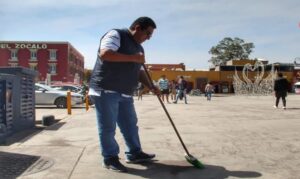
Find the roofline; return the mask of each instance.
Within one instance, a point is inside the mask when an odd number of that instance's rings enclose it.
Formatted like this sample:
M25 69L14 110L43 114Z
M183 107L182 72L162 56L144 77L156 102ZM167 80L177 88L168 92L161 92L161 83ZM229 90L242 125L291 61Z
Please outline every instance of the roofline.
M73 45L68 42L68 45L72 48L84 59L83 53L82 55Z
M66 41L0 41L0 43L41 43L56 44L70 44L70 42Z
M54 44L64 44L70 46L71 46L71 48L75 49L76 52L83 58L84 58L83 54L80 53L70 42L66 41L0 41L0 43L39 43Z

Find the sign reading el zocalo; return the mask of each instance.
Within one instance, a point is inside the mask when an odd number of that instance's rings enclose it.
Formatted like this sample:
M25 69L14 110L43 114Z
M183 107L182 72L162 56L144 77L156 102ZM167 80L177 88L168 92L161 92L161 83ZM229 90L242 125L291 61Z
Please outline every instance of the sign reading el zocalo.
M29 44L23 43L7 44L1 44L0 42L0 49L47 49L47 44L41 44L27 43Z

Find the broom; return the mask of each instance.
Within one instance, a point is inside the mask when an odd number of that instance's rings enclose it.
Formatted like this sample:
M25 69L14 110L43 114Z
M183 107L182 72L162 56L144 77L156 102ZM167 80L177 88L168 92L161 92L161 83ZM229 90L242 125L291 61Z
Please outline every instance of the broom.
M196 158L190 154L181 137L173 121L160 97L158 93L157 95L156 95L167 116L178 138L185 151L185 159L191 164L195 167L201 169L205 168L204 167L204 165ZM144 63L143 66L143 67L147 77L148 81L150 82L151 88L155 88L155 87Z

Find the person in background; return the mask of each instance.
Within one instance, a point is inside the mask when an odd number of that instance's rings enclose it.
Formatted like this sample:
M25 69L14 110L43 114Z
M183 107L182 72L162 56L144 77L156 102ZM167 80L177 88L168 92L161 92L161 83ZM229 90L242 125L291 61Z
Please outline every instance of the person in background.
M154 94L159 94L158 89L152 88L142 67L145 62L144 50L141 44L150 39L156 27L155 21L148 17L140 17L133 22L129 29L114 29L109 31L101 38L96 61L91 77L89 94L95 104L100 144L101 153L103 157L103 167L114 171L123 172L127 172L127 168L119 161L119 146L115 138L116 129L117 123L124 138L126 146L125 154L127 163L136 163L151 161L155 156L154 154L147 154L142 149L139 136L137 122L138 121L134 106L133 94L137 87L139 81L149 88Z
M165 75L162 75L160 79L158 81L158 85L161 92L161 95L160 96L163 102L164 102L164 97L166 97L166 101L169 103L170 103L169 100L169 82Z
M214 87L209 83L211 82L208 82L205 87L205 93L207 94L205 94L207 98L208 101L212 100L211 99L212 94L214 90Z
M181 98L181 99L184 98L185 102L186 105L187 103L187 96L186 98L187 90L187 81L183 79L185 78L182 76L181 75L177 83L177 89L176 100L172 103L177 104L178 99Z
M170 92L171 100L174 101L176 100L176 81L174 80L173 79L170 83L169 88L170 86Z
M276 102L275 103L274 108L278 108L278 103L279 105L280 98L282 98L283 107L281 108L286 109L286 99L288 88L288 82L286 78L284 78L282 73L278 73L278 77L275 81L274 86L274 90L276 98Z
M139 82L138 91L138 100L141 99L142 101L142 96L145 88L143 84Z

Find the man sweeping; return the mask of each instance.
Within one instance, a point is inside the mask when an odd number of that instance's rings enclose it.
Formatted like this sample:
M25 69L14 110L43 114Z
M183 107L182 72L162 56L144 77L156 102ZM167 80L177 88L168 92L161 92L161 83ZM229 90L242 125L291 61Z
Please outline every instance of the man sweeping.
M115 137L116 125L117 123L126 142L126 150L125 154L127 163L136 163L148 161L154 158L155 154L148 154L142 151L139 136L137 122L137 117L133 102L133 96L134 91L137 87L139 81L150 88L150 85L141 67L145 62L144 50L141 44L150 39L156 27L156 25L152 19L148 17L140 17L133 22L129 29L114 29L106 33L101 40L96 62L91 77L89 94L94 102L96 110L100 143L101 153L104 159L103 166L114 171L123 172L127 172L127 168L119 161L119 147ZM152 90L157 93L157 89Z

